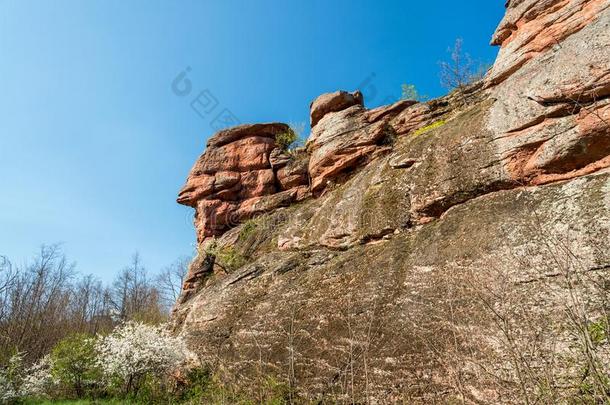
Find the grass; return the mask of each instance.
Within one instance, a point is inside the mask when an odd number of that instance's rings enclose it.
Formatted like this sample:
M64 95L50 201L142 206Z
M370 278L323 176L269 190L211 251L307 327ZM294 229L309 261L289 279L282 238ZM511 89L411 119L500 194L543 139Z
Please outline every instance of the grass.
M232 246L220 248L216 255L216 259L230 271L235 271L246 263L246 259Z
M257 228L257 224L254 219L250 219L245 222L244 222L240 231L238 240L242 241L247 239L256 229Z
M23 403L26 405L115 405L130 404L131 402L125 400L113 399L105 399L85 400L81 399L79 400L28 400Z

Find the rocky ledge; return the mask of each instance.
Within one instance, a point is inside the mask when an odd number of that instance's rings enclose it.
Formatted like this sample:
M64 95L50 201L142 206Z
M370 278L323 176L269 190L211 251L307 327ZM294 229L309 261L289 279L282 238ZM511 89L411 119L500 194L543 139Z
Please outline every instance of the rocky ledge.
M237 381L244 390L255 389L262 375L275 376L304 398L322 403L347 400L358 403L433 402L494 403L536 402L536 392L557 392L549 403L573 403L590 377L580 366L609 348L600 343L580 351L569 312L575 295L589 319L598 319L605 309L606 285L610 285L610 91L610 0L512 0L491 42L501 47L497 60L484 80L463 91L423 104L410 99L368 110L360 91L322 94L310 105L311 133L305 148L287 152L278 147L275 137L289 130L284 123L245 125L216 133L193 168L177 202L194 207L200 255L193 261L173 317L176 332L186 336L199 355L229 383ZM548 380L548 363L553 362L552 380Z

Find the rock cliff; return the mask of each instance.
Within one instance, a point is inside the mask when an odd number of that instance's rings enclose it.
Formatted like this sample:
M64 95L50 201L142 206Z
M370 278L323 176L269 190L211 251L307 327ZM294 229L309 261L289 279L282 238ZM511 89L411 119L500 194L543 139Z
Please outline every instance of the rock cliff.
M501 49L495 64L482 82L425 104L410 100L366 110L361 92L336 92L322 95L310 105L312 130L305 148L285 152L274 140L290 128L280 123L244 125L216 133L192 170L177 201L195 208L195 224L200 251L191 266L173 316L175 330L189 340L201 358L229 383L238 381L242 390L255 390L264 375L284 381L295 396L324 403L451 403L573 403L605 396L602 376L609 371L608 314L610 256L610 0L508 0L507 11L491 41ZM589 332L598 324L604 332L596 338Z

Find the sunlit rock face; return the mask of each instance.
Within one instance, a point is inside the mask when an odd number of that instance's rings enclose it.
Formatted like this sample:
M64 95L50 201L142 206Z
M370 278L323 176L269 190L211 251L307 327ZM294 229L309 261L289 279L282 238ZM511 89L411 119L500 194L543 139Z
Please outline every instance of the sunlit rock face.
M197 238L200 243L207 238L221 235L230 228L256 215L290 203L302 197L305 192L299 187L307 185L307 176L289 157L283 165L272 165L270 158L271 154L282 155L276 146L275 137L288 131L289 127L285 124L278 123L243 125L218 132L208 140L206 152L195 163L177 199L178 203L195 208L195 227L197 231Z
M569 310L578 306L595 323L606 310L610 264L610 0L512 0L491 42L501 48L496 62L484 80L458 93L424 103L408 100L368 110L360 92L336 92L322 95L310 104L311 133L305 147L289 152L276 148L275 137L289 130L285 124L244 125L215 134L193 169L177 200L196 209L195 225L201 246L215 236L215 249L194 259L173 316L175 331L187 338L200 357L222 369L222 378L248 392L258 392L262 375L285 382L301 397L317 403L526 403L579 403L587 361ZM606 360L610 345L601 341L586 350ZM540 381L549 382L549 363L553 363L552 385L536 386ZM517 375L525 369L528 377L522 382Z
M488 125L496 134L494 139L508 176L519 183L540 184L577 177L603 169L610 165L610 142L607 125L610 114L610 0L548 0L542 1L525 0L511 2L507 13L494 35L492 43L501 47L497 60L487 79L491 97L496 100L491 110Z

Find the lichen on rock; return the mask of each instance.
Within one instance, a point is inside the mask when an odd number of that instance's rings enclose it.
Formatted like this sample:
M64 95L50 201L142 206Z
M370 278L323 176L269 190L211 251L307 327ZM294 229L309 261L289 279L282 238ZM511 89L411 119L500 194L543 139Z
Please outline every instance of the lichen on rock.
M491 42L501 47L496 63L483 82L468 88L468 104L456 93L424 103L407 100L368 110L360 93L336 92L322 95L310 105L312 131L305 148L290 152L278 148L273 138L289 128L281 123L239 126L214 135L190 174L177 202L196 208L195 222L200 246L212 239L241 259L231 272L218 267L204 250L193 263L173 318L176 332L186 336L201 358L220 363L228 379L254 390L262 372L279 375L291 373L296 390L308 400L321 403L345 400L345 381L349 378L356 402L381 403L516 403L529 396L550 403L573 403L582 400L582 349L567 312L574 296L583 297L592 319L600 315L610 279L610 98L610 0L516 0L507 2L507 12ZM554 361L553 387L535 385L546 378L546 361ZM518 367L527 367L530 380L518 381ZM553 399L535 397L546 389L553 392ZM574 288L566 274L579 280Z

